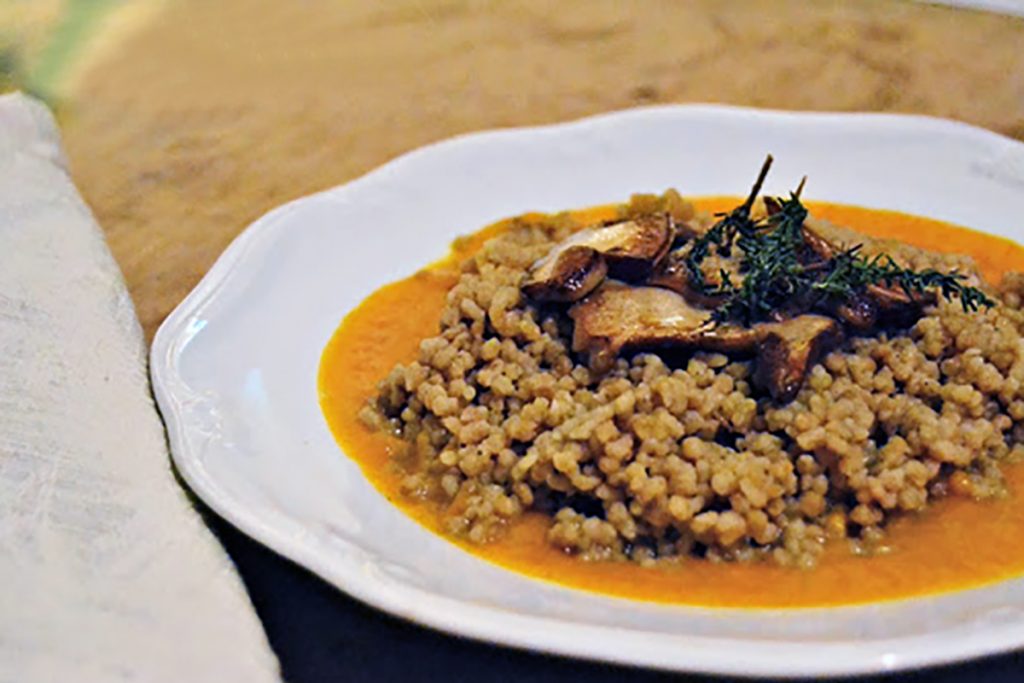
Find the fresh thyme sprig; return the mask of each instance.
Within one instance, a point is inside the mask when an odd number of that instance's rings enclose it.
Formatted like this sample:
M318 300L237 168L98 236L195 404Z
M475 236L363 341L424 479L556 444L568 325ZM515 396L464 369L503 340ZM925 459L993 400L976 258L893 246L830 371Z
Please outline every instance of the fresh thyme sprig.
M703 235L695 240L685 259L690 280L696 288L706 293L710 291L700 264L710 253L711 247L715 246L721 255L729 257L736 235L748 235L753 233L757 227L749 215L773 162L772 156L768 155L745 202L727 214L719 214L720 220Z
M839 253L833 260L833 269L824 280L816 285L817 289L831 294L834 290L840 296L847 294L851 289L858 290L873 284L881 284L887 287L898 287L911 298L918 296L931 289L937 289L945 299L959 298L965 311L975 311L983 306L987 308L996 304L980 289L965 285L966 276L958 272L945 273L932 269L917 271L902 267L887 254L878 254L869 258L860 254L861 244L852 248Z
M966 276L957 272L943 273L933 269L917 271L900 266L888 253L867 257L861 254L861 244L825 257L808 246L804 225L808 212L799 199L804 182L786 199L770 199L774 211L766 218L755 222L749 214L772 161L769 155L750 194L744 203L720 219L706 234L694 241L685 259L691 285L702 294L723 301L712 314L718 322L735 321L749 325L788 312L801 312L832 307L861 295L871 286L898 288L912 300L931 290L937 290L946 299L959 298L965 312L996 304L982 290L965 284ZM717 286L707 283L701 264L714 250L720 255L728 257L734 246L741 251L739 270L744 279L738 286L727 271L721 270Z

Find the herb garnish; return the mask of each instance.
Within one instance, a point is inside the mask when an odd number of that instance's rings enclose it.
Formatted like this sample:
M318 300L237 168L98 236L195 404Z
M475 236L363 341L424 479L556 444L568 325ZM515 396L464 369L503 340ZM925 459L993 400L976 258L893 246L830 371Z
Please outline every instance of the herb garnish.
M702 294L723 301L712 313L717 322L736 321L747 325L774 318L784 311L826 309L863 295L871 285L898 288L913 300L919 298L928 290L937 289L946 299L959 298L965 311L976 311L980 306L991 307L996 303L979 289L965 285L966 276L956 272L944 273L931 269L916 271L901 266L888 254L863 256L860 244L824 257L809 246L804 227L808 212L799 199L806 179L786 198L765 198L770 210L768 217L756 221L751 218L751 210L773 161L769 154L746 201L728 214L719 214L720 221L694 242L684 258L691 285ZM742 251L738 270L743 276L742 284L736 285L727 270L720 271L720 282L714 286L707 282L700 264L713 252L728 258L735 247Z

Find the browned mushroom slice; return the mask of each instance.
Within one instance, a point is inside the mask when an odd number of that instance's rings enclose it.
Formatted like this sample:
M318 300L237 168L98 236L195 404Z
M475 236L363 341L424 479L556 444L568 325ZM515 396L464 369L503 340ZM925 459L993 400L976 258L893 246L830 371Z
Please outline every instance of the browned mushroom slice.
M652 286L665 288L682 295L697 304L707 306L702 302L693 300L694 295L698 294L691 285L689 273L685 263L682 257L672 254L650 278L647 284Z
M823 260L827 260L835 256L838 250L830 241L805 224L803 227L804 242L813 253Z
M868 285L865 290L875 301L881 311L891 311L913 305L919 306L935 302L936 298L934 291L913 292L909 294L899 286Z
M859 294L835 306L833 311L836 317L850 325L854 330L863 331L871 329L877 323L879 311L878 306L874 299L866 294Z
M908 294L900 286L868 285L863 296L851 300L836 306L835 315L855 329L863 331L872 328L878 321L899 325L910 324L920 316L922 307L936 301L935 293L930 291ZM811 228L804 225L804 241L815 255L824 260L832 258L839 250L834 244Z
M709 312L692 306L680 295L666 289L651 287L631 287L615 282L607 282L602 288L571 308L568 315L574 320L573 351L588 353L591 367L600 371L610 367L619 353L630 348L668 344L690 345L699 331L713 325Z
M684 296L691 303L706 308L712 309L721 305L725 300L725 296L714 296L706 294L693 286L683 254L674 251L668 257L648 280L647 284L652 286L666 288ZM735 272L734 283L742 281L742 276Z
M693 306L675 292L660 287L630 287L610 280L597 291L571 308L569 314L574 321L573 351L588 353L591 367L598 371L610 368L619 352L644 348L685 347L730 350L753 349L757 340L757 333L752 330L729 325L714 325L709 311Z
M629 281L639 281L647 278L667 254L674 236L674 227L670 216L663 214L642 217L609 225L581 230L554 247L549 254L534 264L523 284L524 292L538 300L564 302L577 301L594 289L606 275Z
M763 324L754 327L760 328L758 354L754 379L757 384L768 391L777 402L784 403L791 401L802 386L808 371L822 355L840 343L843 337L841 326L833 319L818 315L806 314L778 323Z
M842 327L834 320L824 316L808 314L777 323L762 323L749 328L726 324L715 324L707 310L695 307L674 291L656 287L631 287L610 280L588 297L571 308L569 313L574 321L573 351L588 353L591 368L598 371L610 369L619 353L643 349L676 348L704 349L725 352L757 352L755 381L781 403L791 401L802 385L807 372L822 354L842 341Z
M522 286L523 291L531 298L542 301L567 303L579 300L598 287L607 275L608 267L605 258L596 250L588 246L572 245L553 254L535 266Z
M602 253L608 262L610 276L631 282L637 282L648 278L667 255L675 235L675 228L671 216L667 214L656 214L641 217L595 229L593 238L586 243Z
M921 316L923 307L936 302L936 292L928 290L909 294L898 286L868 285L866 289L866 293L876 305L878 310L878 318L881 323L901 327L907 327L914 324Z

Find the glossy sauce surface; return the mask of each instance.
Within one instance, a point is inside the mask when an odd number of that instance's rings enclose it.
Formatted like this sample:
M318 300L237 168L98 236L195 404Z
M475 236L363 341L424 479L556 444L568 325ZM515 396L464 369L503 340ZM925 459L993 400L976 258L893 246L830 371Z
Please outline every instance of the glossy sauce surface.
M466 550L489 561L527 575L581 589L634 599L711 606L750 607L803 607L870 602L966 588L1024 574L1024 484L1023 464L1004 466L1011 494L1005 499L981 502L952 497L939 501L922 514L904 516L888 527L889 554L866 558L851 555L843 543L831 546L814 570L798 570L766 564L717 564L695 559L672 566L645 568L626 562L584 562L549 546L544 538L549 518L532 512L513 524L504 538L489 545L477 546L451 539ZM456 242L448 258L406 279L381 287L346 317L323 353L319 381L321 408L345 456L352 458L381 493L428 529L440 534L439 511L435 504L412 501L399 492L402 473L389 459L401 442L389 435L368 430L356 417L375 390L377 383L397 364L415 360L420 340L436 334L447 291L457 280L457 264L504 228L500 223ZM937 251L972 254L987 278L996 282L1006 270L1024 270L1024 248L1009 241L928 219L891 212L820 203L807 204L814 215L874 236L892 238ZM738 202L733 198L709 198L695 201L700 210L729 210ZM614 216L612 207L600 207L576 213L590 222Z

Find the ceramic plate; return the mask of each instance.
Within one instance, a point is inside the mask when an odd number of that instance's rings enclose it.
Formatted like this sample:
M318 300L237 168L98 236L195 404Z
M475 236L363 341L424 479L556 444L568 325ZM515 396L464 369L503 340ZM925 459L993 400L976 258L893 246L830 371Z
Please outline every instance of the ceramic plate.
M963 124L918 117L851 114L796 114L707 106L676 106L627 111L554 126L488 132L460 137L410 153L349 184L287 204L261 218L242 233L159 331L151 354L155 393L167 423L175 463L190 487L214 510L245 532L367 604L447 632L533 650L674 670L754 675L814 676L904 669L993 653L1024 645L1024 579L932 598L844 608L785 610L710 609L652 604L590 594L531 579L488 564L424 530L386 501L336 445L318 407L316 378L321 351L344 315L375 289L443 256L452 239L498 219L530 210L549 211L626 199L630 193L676 187L688 195L737 194L769 151L777 158L767 191L783 194L808 173L807 197L922 214L1020 240L1024 213L1024 145Z

